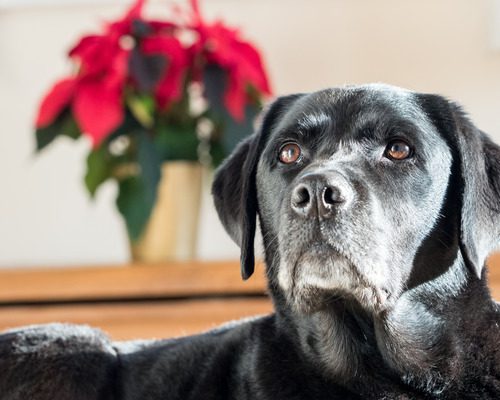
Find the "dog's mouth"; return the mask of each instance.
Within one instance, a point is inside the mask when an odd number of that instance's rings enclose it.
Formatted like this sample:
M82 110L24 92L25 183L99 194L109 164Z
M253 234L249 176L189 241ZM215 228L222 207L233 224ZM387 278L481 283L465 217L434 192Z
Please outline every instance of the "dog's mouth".
M359 262L351 255L341 248L325 242L314 242L308 244L299 252L294 261L281 265L280 272L280 282L293 308L300 312L310 313L327 308L332 302L340 298L357 301L365 308L373 312L380 313L389 307L391 295L389 291L376 285L365 275ZM282 269L288 266L290 274L282 273Z

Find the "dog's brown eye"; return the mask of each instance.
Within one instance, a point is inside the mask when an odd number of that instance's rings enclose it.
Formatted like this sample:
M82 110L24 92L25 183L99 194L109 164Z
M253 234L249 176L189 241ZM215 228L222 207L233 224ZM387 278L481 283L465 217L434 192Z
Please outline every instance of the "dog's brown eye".
M279 154L279 159L282 163L287 164L291 164L297 161L300 157L301 153L301 149L299 145L295 143L288 143L283 145L280 149Z
M389 158L393 160L403 160L409 158L412 154L412 150L410 146L405 142L401 140L396 140L391 142L390 142L386 148L385 153L384 152L385 157Z

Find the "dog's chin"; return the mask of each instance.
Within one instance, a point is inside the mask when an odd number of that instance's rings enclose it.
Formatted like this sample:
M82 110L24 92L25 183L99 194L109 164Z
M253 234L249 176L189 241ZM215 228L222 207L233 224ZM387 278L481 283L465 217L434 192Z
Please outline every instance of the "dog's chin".
M340 301L355 301L369 313L380 314L390 307L391 301L389 293L385 290L375 286L361 273L359 268L353 263L351 259L343 255L328 245L311 245L293 262L284 261L280 267L279 281L286 294L290 306L298 313L310 314L329 309Z

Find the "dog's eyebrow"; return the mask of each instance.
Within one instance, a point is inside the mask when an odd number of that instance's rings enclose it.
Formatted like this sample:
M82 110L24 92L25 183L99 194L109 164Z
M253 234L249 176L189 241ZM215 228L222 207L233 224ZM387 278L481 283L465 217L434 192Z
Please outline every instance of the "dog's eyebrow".
M312 133L314 134L318 132L322 131L331 127L333 122L331 117L324 113L316 111L317 112L304 112L299 116L285 122L282 126L278 126L277 131L277 137L284 136L306 137Z
M296 124L298 133L305 133L312 130L316 130L320 129L325 128L331 125L332 121L331 117L326 114L322 112L317 112L313 113L304 113L301 117L297 119Z
M421 128L413 121L403 118L394 117L386 120L381 120L379 116L377 120L366 120L354 127L355 136L359 139L366 139L385 140L394 136L400 136L408 138L411 137L417 139L413 133L419 131Z

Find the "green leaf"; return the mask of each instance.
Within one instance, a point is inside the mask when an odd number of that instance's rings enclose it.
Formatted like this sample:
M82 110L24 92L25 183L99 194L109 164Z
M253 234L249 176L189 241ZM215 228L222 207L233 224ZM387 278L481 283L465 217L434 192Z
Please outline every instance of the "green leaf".
M128 66L130 75L135 82L139 90L145 92L152 92L160 80L164 75L168 65L168 59L162 54L154 54L148 55L143 53L138 47L134 47L130 53ZM133 21L136 26L140 23L138 19ZM146 26L148 25L144 24L142 25Z
M154 124L155 101L151 96L143 95L142 96L136 95L132 95L127 97L127 103L132 114L141 125L147 128L151 128Z
M121 136L126 135L131 135L137 131L141 131L144 129L134 116L129 109L126 109L125 116L122 124L116 129L112 132L106 140L108 143Z
M85 180L85 184L91 196L94 197L98 187L110 177L112 172L113 164L112 156L109 154L106 146L102 145L97 149L91 151L87 158L87 171L84 180Z
M226 157L227 155L222 145L219 141L215 141L210 144L210 154L212 163L214 167L215 167L219 166Z
M236 121L227 113L223 114L224 124L224 132L222 136L222 142L226 155L230 154L241 140L252 134L254 130L253 125L254 121L260 110L256 105L246 105L244 119L241 121Z
M155 145L159 152L163 160L187 160L194 161L198 160L198 155L197 151L199 143L194 124L184 126L172 125L163 126L158 128L154 139Z
M215 122L215 130L210 141L210 152L213 166L216 167L225 159L244 138L250 135L254 132L254 121L260 110L259 106L247 104L245 108L245 115L243 121L237 121L231 117L227 111L219 111L218 113L212 110L210 118Z
M66 108L60 115L51 125L43 128L36 129L35 133L36 137L36 151L40 151L52 142L57 136L65 136L76 139L82 135L76 123L71 114L70 110Z
M141 176L136 176L127 178L119 182L119 193L116 202L118 210L124 218L129 236L132 241L136 241L140 236L150 215L152 207L148 199L146 186Z
M138 160L141 170L140 175L129 177L123 180L119 181L119 192L116 203L119 211L124 217L129 235L132 241L136 241L141 235L150 216L156 200L158 184L161 176L161 161L154 147L153 141L143 131L138 138Z
M217 65L207 65L204 70L203 79L204 94L208 101L211 108L218 112L227 112L226 108L223 102L225 89L226 91L228 77L226 71Z
M138 138L138 160L141 172L148 189L148 194L153 202L156 200L157 186L161 177L161 160L156 149L153 141L146 132L142 132Z

